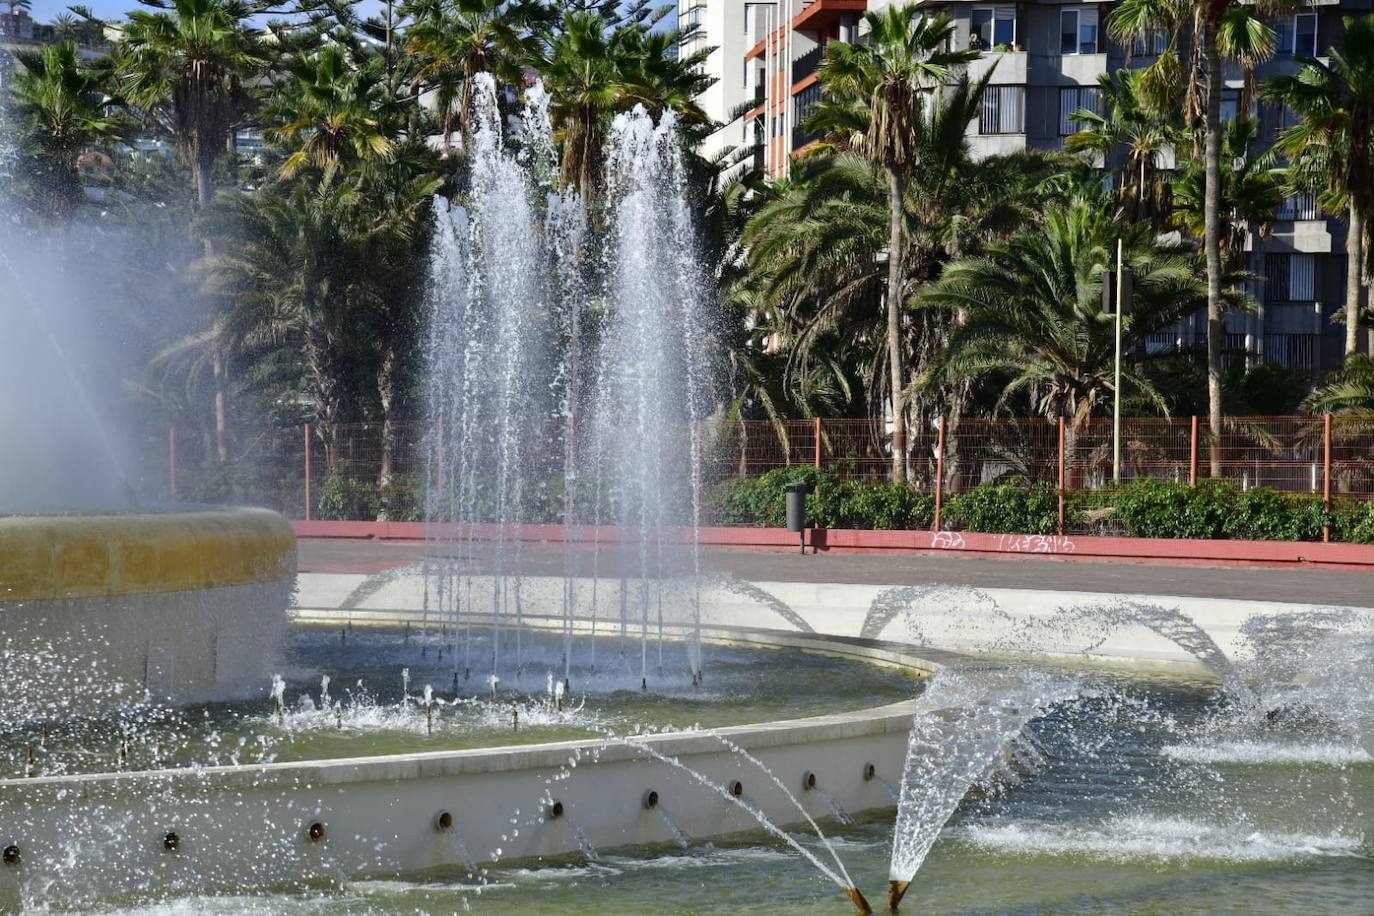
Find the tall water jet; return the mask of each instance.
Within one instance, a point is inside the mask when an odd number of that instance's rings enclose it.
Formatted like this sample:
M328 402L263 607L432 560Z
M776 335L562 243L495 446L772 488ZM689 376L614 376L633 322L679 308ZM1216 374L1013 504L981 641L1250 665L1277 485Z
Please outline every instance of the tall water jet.
M556 186L547 97L539 84L527 90L525 108L507 136L494 80L478 78L470 182L460 205L441 200L432 269L429 352L430 448L425 615L460 630L468 647L474 614L492 626L490 671L499 674L505 661L519 668L524 607L521 525L560 520L564 532L563 680L570 679L578 622L596 627L597 602L580 614L576 586L583 560L572 544L576 526L611 514L619 525L622 668L648 687L651 645L656 639L661 670L666 633L688 623L687 665L700 674L700 615L693 601L690 621L665 619L679 603L664 599L665 586L685 568L699 570L695 531L699 517L698 428L707 398L704 337L709 330L674 116L667 114L657 123L641 109L616 119L608 141L605 199L595 204ZM636 657L629 656L629 636L638 643ZM470 651L465 647L463 669L470 673Z

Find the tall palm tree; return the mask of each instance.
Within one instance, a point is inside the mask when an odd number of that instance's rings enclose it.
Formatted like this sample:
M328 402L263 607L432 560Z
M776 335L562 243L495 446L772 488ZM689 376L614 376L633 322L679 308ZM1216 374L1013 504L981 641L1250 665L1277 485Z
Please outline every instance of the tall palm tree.
M1068 151L1089 153L1101 158L1101 164L1108 168L1119 152L1121 157L1116 183L1119 212L1137 221L1146 220L1162 227L1170 210L1170 183L1162 159L1186 141L1177 111L1157 108L1149 101L1144 90L1145 70L1120 69L1114 74L1102 74L1099 78L1101 112L1081 109L1069 117L1080 127L1064 141Z
M1115 244L1123 228L1091 201L1078 200L1055 208L1002 243L991 244L983 256L951 262L941 279L920 296L921 305L962 310L966 319L954 330L945 356L928 376L927 383L1003 372L1009 379L1001 389L1000 405L1017 395L1030 395L1033 410L1047 417L1066 417L1076 426L1109 402L1114 391L1115 317L1103 309L1102 284L1115 259ZM1206 285L1199 277L1195 258L1182 243L1161 242L1149 225L1137 224L1124 231L1124 253L1133 281L1132 311L1123 321L1123 344L1143 343L1149 334L1198 309L1206 300ZM1167 410L1165 399L1138 367L1122 364L1122 382L1141 400Z
M560 180L563 185L576 187L586 199L593 194L601 179L601 155L604 147L606 122L611 113L617 110L622 98L622 77L616 42L622 40L607 34L608 24L600 15L572 11L564 16L559 33L552 40L538 66L552 97L552 117L562 143Z
M1223 352L1225 339L1222 241L1222 162L1223 130L1221 110L1224 57L1237 62L1245 69L1247 86L1253 82L1254 67L1274 54L1276 35L1263 21L1264 16L1297 3L1286 0L1261 0L1251 3L1240 0L1122 0L1109 21L1109 34L1120 41L1149 40L1156 32L1168 35L1167 47L1145 71L1141 86L1156 107L1166 110L1182 104L1186 123L1200 134L1204 166L1204 221L1202 241L1206 265L1209 430L1212 434L1208 460L1213 477L1221 474ZM1186 75L1180 59L1182 47L1191 45L1192 56Z
M1342 368L1330 374L1321 386L1304 400L1301 409L1310 414L1330 413L1374 417L1374 357L1358 354L1347 357Z
M158 12L135 10L116 31L115 69L122 96L171 137L190 170L198 209L204 213L213 197L212 173L215 163L226 153L234 128L253 104L248 84L267 66L258 30L250 24L253 10L240 0L174 0L169 8L153 3ZM225 355L216 347L212 349L216 451L221 462L228 458ZM207 255L213 252L208 237L205 241Z
M537 47L534 27L546 21L547 9L532 0L414 0L402 7L402 14L415 19L404 38L404 51L417 65L411 81L434 90L446 149L450 146L454 114L456 110L463 147L470 147L472 137L471 114L475 75L488 72L510 85L522 84L522 66L536 57Z
M394 146L383 131L378 114L385 101L384 60L375 54L357 62L339 45L328 45L316 52L302 55L286 63L285 70L290 81L275 93L264 107L265 138L291 150L282 167L282 176L291 177L306 165L319 169L329 176L352 163L388 158Z
M928 19L912 4L864 14L868 33L864 43L831 42L819 71L819 82L835 103L818 112L812 125L831 135L849 133L842 139L887 176L889 217L887 286L887 352L892 418L892 480L906 480L906 412L904 400L905 376L902 357L901 336L905 263L903 205L908 180L917 163L920 131L926 122L923 115L935 90L960 66L978 57L977 51L948 51L955 24L944 14Z
M1329 62L1307 59L1298 74L1269 81L1263 89L1264 96L1283 102L1299 116L1299 123L1280 131L1276 147L1294 163L1290 174L1300 190L1322 191L1322 207L1330 212L1347 211L1346 348L1347 357L1357 351L1362 285L1361 274L1365 259L1363 245L1370 213L1374 211L1374 17L1345 18L1345 48L1327 50Z
M83 191L78 165L81 155L92 146L121 137L127 122L108 96L106 74L81 66L73 42L63 42L32 53L18 54L19 67L9 82L9 109L19 129L19 139L28 163L33 164L41 212L60 224L69 220L82 201Z
M354 300L346 293L359 277L360 263L355 220L361 200L360 192L345 182L295 182L289 187L270 187L250 196L227 196L206 217L224 243L208 264L207 289L231 305L221 320L226 338L295 345L304 356L306 386L331 470L337 462L336 433L344 405L342 384L359 329Z
M174 0L167 12L132 11L118 31L116 66L122 95L170 135L192 172L198 206L205 209L213 194L211 174L215 163L224 155L235 127L253 104L247 84L267 66L258 31L251 23L252 10L239 0Z

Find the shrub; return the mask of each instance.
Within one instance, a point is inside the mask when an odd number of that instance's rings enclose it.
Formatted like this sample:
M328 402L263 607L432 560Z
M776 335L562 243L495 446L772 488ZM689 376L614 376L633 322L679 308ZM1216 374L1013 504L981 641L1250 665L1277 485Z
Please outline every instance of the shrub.
M1227 518L1225 491L1236 489L1228 484L1204 483L1195 488L1186 485L1154 481L1147 481L1129 485L1119 490L1116 499L1116 516L1123 524L1129 537L1213 539L1224 537Z
M838 520L841 527L890 530L929 529L933 523L934 509L934 497L903 483L856 482L844 484Z
M943 521L950 529L987 533L1052 534L1058 532L1058 494L1056 489L1046 484L1027 486L1015 484L984 484L950 499Z
M1321 497L1302 494L1284 494L1267 487L1257 487L1237 493L1230 491L1225 497L1232 502L1223 528L1228 537L1255 540L1310 541L1321 539L1324 519L1324 505Z
M324 520L374 520L378 518L383 505L380 489L374 480L356 478L349 475L347 465L342 461L337 469L324 479L320 486L316 510L317 517Z
M1345 542L1361 544L1374 544L1374 501L1347 501L1333 507L1331 523L1333 538Z

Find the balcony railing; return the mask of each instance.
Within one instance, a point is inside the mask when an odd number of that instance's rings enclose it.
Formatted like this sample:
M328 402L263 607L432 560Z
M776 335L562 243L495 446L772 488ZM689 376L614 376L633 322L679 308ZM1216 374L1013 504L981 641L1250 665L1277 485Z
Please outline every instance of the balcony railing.
M819 45L793 61L793 73L792 80L794 84L811 76L818 70L824 55L824 45Z
M1314 220L1319 218L1319 212L1314 195L1289 196L1285 197L1278 210L1277 217L1280 221Z

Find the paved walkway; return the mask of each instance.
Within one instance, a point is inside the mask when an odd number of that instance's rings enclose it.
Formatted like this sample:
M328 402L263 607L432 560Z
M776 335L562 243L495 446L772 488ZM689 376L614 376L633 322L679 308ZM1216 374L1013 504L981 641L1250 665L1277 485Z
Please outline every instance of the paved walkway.
M1323 570L1180 566L1152 564L1069 562L1046 559L995 559L951 556L826 554L801 556L791 553L742 550L703 550L702 569L756 581L828 582L885 585L930 584L1226 598L1374 607L1374 574ZM423 543L314 539L300 540L300 567L303 572L374 573L418 562L423 557ZM566 567L562 545L523 545L522 568L530 575L561 575ZM621 556L606 548L596 560L600 575L617 576ZM575 559L584 574L591 569L592 553L580 548ZM637 556L624 558L637 565Z

